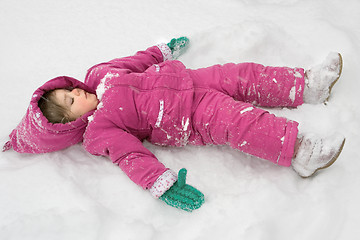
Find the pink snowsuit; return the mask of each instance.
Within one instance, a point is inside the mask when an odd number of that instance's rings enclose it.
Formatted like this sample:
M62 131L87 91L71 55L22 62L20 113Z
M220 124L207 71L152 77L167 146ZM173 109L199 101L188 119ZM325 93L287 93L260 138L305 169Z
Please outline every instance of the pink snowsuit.
M172 146L219 144L225 144L250 154L284 166L290 166L297 134L298 123L282 118L276 117L264 110L254 107L254 105L270 107L282 106L295 107L303 103L304 72L301 68L269 67L251 63L216 65L211 67L194 70L187 69L180 61L171 61L171 53L167 45L163 44L138 52L133 56L117 59L96 65L89 69L84 84L70 77L59 77L49 81L35 91L26 114L20 123L10 134L10 140L4 147L4 151L13 147L17 152L34 153L42 153L60 150L84 140L83 145L87 151L95 155L109 156L129 177L133 181L145 189L149 189L153 197L160 197L177 179L176 174L159 162L153 154L143 146L142 141L146 140L157 145ZM57 88L80 87L81 88L92 93L96 93L100 102L96 110L88 113L75 121L65 124L53 124L48 122L36 104L44 92Z
M133 56L114 60L94 66L88 72L85 83L93 88L97 87L97 96L101 102L89 121L84 137L83 145L91 154L108 156L128 175L131 180L145 189L150 189L153 196L160 197L176 180L176 174L168 169L147 149L143 146L142 141L147 140L154 144L166 146L183 146L187 144L201 145L210 144L226 144L242 151L284 166L290 166L297 134L298 123L277 117L264 110L256 108L252 104L271 107L278 106L295 107L303 103L302 97L304 82L304 70L279 67L265 67L258 64L250 63L217 65L196 70L187 69L180 61L166 61L167 51L166 46L160 45L148 49Z

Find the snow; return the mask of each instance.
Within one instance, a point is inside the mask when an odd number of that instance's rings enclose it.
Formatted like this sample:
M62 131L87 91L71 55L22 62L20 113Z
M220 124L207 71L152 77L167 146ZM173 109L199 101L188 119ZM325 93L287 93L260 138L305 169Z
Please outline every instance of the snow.
M241 115L242 114L246 112L251 111L255 108L253 107L248 107L240 111Z
M160 107L158 117L156 122L155 127L160 127L161 122L163 117L164 109L164 100L159 100L159 103Z
M295 86L290 89L289 97L292 102L296 101L295 100L296 94L296 87Z
M334 165L310 179L302 179L290 168L281 167L246 155L225 146L217 146L173 148L159 147L144 143L164 164L176 172L183 167L188 169L187 181L205 194L205 205L190 214L168 206L131 182L120 169L105 158L89 155L78 145L54 153L37 155L21 154L10 151L0 154L0 239L99 239L103 240L122 239L297 239L357 239L360 233L360 191L360 155L357 150L360 143L360 111L357 97L360 83L358 73L360 62L360 2L356 0L341 1L311 0L207 0L175 2L162 0L114 1L77 0L67 1L20 1L1 0L0 5L0 73L1 77L0 100L1 117L0 140L5 143L10 132L22 118L35 89L49 79L61 75L84 79L87 69L95 64L115 58L130 55L149 46L168 41L173 37L188 36L192 45L180 59L188 67L195 68L230 62L255 62L273 66L308 67L322 62L330 51L341 52L344 62L342 77L335 86L327 105L303 105L296 109L270 109L271 112L300 122L300 131L321 134L340 132L346 136L346 143L342 154Z
M111 87L107 85L107 81L112 78L120 76L118 74L108 73L100 80L99 86L98 84L96 91L96 94L99 100L101 100L105 91L109 89Z

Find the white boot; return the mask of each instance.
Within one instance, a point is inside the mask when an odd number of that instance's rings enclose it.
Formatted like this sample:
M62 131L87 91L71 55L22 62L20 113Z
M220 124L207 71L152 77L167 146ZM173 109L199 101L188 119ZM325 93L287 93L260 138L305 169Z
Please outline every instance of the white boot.
M331 52L327 57L323 63L313 67L305 72L305 85L303 97L305 103L315 104L322 103L328 100L332 88L339 78L341 74L342 70L343 63L341 54L339 53Z
M345 138L339 134L335 134L330 137L324 138L317 137L312 134L308 134L301 137L298 147L296 151L295 156L292 160L292 166L295 171L302 177L306 178L311 176L318 170L326 168L330 166L336 161L342 150L345 143Z

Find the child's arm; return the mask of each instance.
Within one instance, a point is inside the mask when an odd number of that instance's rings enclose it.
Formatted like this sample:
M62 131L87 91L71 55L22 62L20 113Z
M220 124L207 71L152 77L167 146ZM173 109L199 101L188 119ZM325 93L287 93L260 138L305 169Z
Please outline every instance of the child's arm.
M155 46L151 47L144 51L138 51L135 55L121 58L117 58L105 63L98 64L89 69L86 76L85 81L86 84L91 87L95 90L98 85L100 81L107 73L112 72L119 74L140 73L145 71L154 64L158 64L164 61L174 59L183 53L187 48L189 44L189 40L185 37L182 37L177 39L173 39L167 44L159 44Z
M151 47L144 51L139 51L133 56L126 57L114 59L110 61L112 67L129 70L129 71L139 73L143 72L147 69L154 64L157 64L162 62L168 60L176 59L186 51L189 45L189 39L185 37L181 37L176 39L174 37L168 44L159 44L155 46Z
M144 51L138 51L135 55L121 58L117 58L112 60L107 63L112 67L119 69L123 69L129 72L141 73L145 71L154 64L157 64L167 60L172 60L172 56L170 48L165 44L159 44L149 48Z
M164 178L164 182L168 181L168 186L164 189L157 192L153 191L152 194L155 197L159 197L177 181L176 174L161 163L158 160L148 149L144 147L141 141L133 135L122 130L117 127L102 126L98 128L97 126L93 127L90 124L84 136L83 144L86 150L92 154L97 155L108 156L114 164L118 165L128 176L133 182L145 189L150 190L158 178L168 171L168 172Z
M86 132L83 143L86 150L92 154L97 155L107 156L125 172L132 181L143 188L149 190L153 197L158 198L170 205L187 211L191 211L200 207L204 201L204 195L199 191L189 185L185 184L185 176L184 169L179 175L179 182L175 172L167 168L147 149L143 145L141 141L134 136L118 128L102 126L96 129L90 127Z

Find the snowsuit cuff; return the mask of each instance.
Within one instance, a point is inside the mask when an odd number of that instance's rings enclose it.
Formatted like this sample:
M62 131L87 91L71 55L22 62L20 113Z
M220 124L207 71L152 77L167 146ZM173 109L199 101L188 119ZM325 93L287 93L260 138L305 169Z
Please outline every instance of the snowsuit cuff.
M294 121L288 121L287 124L287 129L286 133L284 137L283 150L282 150L278 160L277 164L282 166L289 167L291 166L291 164L294 152L295 145L298 133L298 123Z
M162 53L163 57L163 61L172 60L173 58L171 50L168 46L167 44L163 43L156 45Z
M177 180L177 176L175 172L169 169L169 170L166 171L159 177L158 178L150 189L150 192L153 197L158 198L164 194Z

